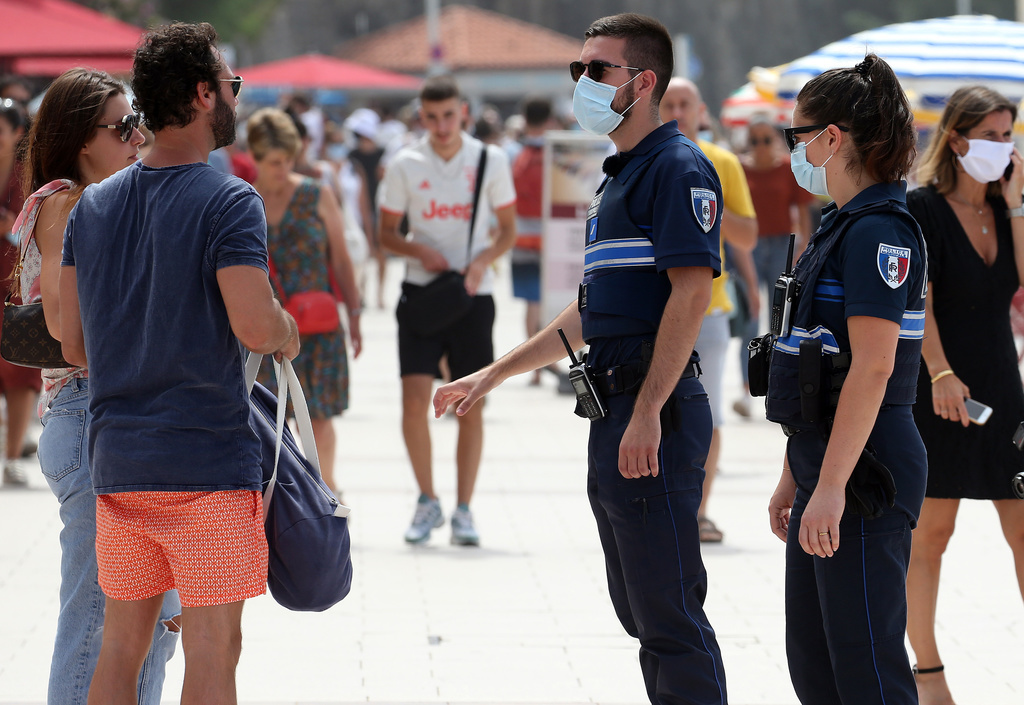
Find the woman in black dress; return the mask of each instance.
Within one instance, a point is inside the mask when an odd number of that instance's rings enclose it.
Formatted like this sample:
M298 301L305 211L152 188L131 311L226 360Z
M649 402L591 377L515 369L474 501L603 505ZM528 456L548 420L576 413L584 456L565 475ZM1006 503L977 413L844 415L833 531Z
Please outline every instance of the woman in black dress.
M927 185L908 194L907 206L921 225L928 246L929 272L923 357L914 416L928 451L929 470L926 497L914 535L908 578L908 634L917 659L917 683L921 705L952 704L937 646L934 625L942 555L953 532L960 498L993 500L1007 540L1013 552L1019 585L1024 595L1024 502L1014 498L1010 479L1024 468L1024 456L1010 443L1016 426L1024 419L1024 396L1009 316L1011 300L1024 276L1024 213L1021 208L1024 177L1021 155L1012 145L1012 131L1017 109L1008 99L980 85L959 89L952 95L918 169L919 182ZM971 424L964 398L976 399L994 409L986 425Z

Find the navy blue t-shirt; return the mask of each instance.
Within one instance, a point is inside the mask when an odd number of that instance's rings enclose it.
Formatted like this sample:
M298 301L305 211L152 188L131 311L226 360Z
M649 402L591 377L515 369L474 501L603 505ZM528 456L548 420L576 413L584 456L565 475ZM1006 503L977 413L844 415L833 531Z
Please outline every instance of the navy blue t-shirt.
M62 265L75 267L90 379L90 455L95 492L257 490L261 488L260 445L249 424L249 404L244 382L244 350L231 328L216 276L220 268L242 265L267 269L266 226L263 202L251 185L202 163L152 169L139 163L87 188L71 214L65 233Z

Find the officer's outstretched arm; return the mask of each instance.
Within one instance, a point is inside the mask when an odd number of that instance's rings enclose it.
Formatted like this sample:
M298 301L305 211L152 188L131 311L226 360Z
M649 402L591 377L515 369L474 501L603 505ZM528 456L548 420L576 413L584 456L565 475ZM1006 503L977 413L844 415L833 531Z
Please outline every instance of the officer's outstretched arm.
M658 454L661 438L660 411L675 388L691 356L711 294L712 270L708 267L678 267L667 270L672 290L660 322L650 368L636 399L631 419L620 443L618 463L619 473L628 479L651 475L655 476L659 473Z
M581 320L574 300L545 328L490 365L474 373L439 387L433 398L435 417L440 418L453 404L457 404L456 415L463 416L474 403L509 377L552 364L565 356L565 349L557 332L560 327L574 350L583 347Z

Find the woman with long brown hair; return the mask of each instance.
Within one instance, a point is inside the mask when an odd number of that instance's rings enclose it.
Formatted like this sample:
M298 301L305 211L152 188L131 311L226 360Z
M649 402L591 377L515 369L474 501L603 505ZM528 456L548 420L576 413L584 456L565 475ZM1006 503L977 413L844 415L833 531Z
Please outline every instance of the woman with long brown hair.
M917 170L922 187L908 194L908 206L921 225L929 251L929 284L925 312L925 330L915 418L928 451L928 480L926 494L914 540L908 576L908 635L917 659L916 679L922 705L952 704L934 631L942 556L953 532L961 499L992 499L1014 559L1018 583L1024 596L1024 503L1013 497L1010 479L1024 468L1024 457L1010 442L1017 424L1024 419L1024 396L1010 321L1010 301L1024 279L1024 213L1021 194L1024 189L1024 166L1011 138L1018 106L984 86L968 86L953 92ZM985 425L971 424L966 400L975 399L993 409Z
M68 217L85 188L134 163L144 139L138 129L139 116L131 110L123 85L104 72L77 68L64 73L49 86L30 131L26 164L26 191L31 191L15 228L22 244L23 271L20 283L23 302L42 301L47 327L53 337L60 339L60 306L58 287L63 236ZM96 502L90 475L88 432L90 417L88 402L88 368L43 369L43 390L39 407L44 428L40 437L38 455L43 474L59 501L62 524L60 609L48 691L48 703L84 705L99 653L104 612L104 597L98 584L96 552ZM175 618L181 611L176 591L166 592L159 622L139 680L139 702L148 705L160 703L165 663L172 657L177 639Z

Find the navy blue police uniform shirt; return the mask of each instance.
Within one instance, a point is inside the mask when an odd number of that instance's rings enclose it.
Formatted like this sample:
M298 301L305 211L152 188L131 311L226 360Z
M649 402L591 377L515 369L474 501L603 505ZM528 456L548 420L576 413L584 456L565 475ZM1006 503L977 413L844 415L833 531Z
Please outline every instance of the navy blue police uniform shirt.
M851 350L846 319L853 316L867 316L891 321L900 325L900 341L922 341L924 329L924 298L926 290L926 256L920 237L909 220L891 212L871 212L863 215L853 222L824 265L815 286L812 314L813 323L823 327L822 336L823 351L829 353ZM851 210L876 202L891 199L905 202L906 186L904 182L872 185L857 195L846 205L845 210ZM821 232L828 230L839 214L839 210L831 210L823 216Z
M604 290L602 296L589 296L588 310L583 311L585 339L591 344L590 360L600 365L637 357L641 338L653 339L670 290L667 269L678 267L709 267L717 277L722 267L719 252L722 198L720 180L711 162L695 144L681 135L674 120L655 129L632 150L616 156L625 165L602 185L588 214L583 285L591 292ZM611 299L606 305L590 305L603 299ZM636 351L627 339L635 337Z

